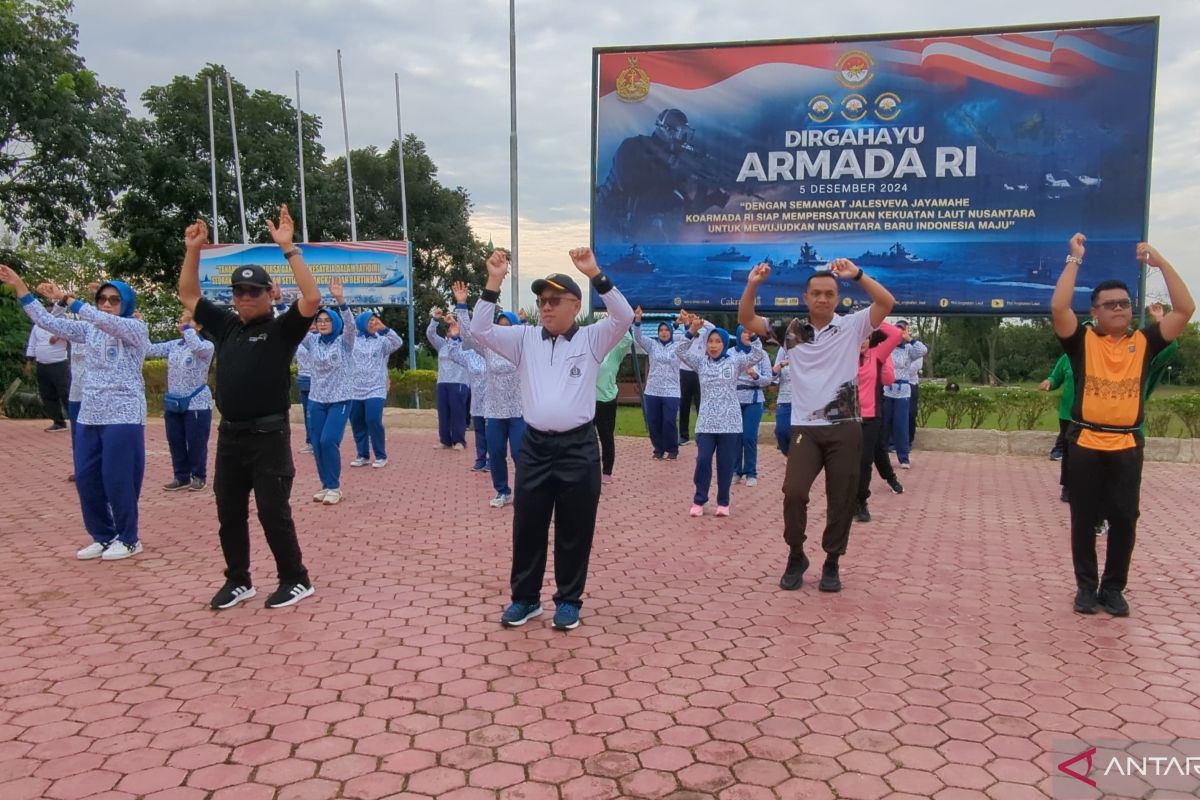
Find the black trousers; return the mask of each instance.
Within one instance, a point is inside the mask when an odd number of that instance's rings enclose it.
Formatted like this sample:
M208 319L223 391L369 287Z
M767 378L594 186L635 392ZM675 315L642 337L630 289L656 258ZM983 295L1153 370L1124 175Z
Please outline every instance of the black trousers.
M42 401L46 416L52 420L55 425L64 425L67 417L67 407L69 402L71 379L69 361L65 360L60 362L50 364L36 363L36 374L39 396Z
M1072 556L1077 587L1085 590L1125 589L1136 536L1136 523L1140 513L1140 488L1144 455L1142 446L1116 451L1102 451L1081 447L1075 441L1077 434L1068 436L1071 465L1066 477L1070 508ZM1098 577L1095 526L1106 517L1109 523L1104 573Z
M262 434L250 431L237 432L219 429L217 441L213 483L216 499L220 542L227 567L226 579L250 587L249 494L254 491L258 517L275 560L280 583L309 583L309 577L303 562L290 507L290 497L295 471L291 450L289 428Z
M597 437L591 422L564 433L547 433L528 426L517 457L514 503L513 558L511 577L512 598L514 602L536 603L539 599L546 566L550 523L553 516L555 527L555 579L557 588L553 602L581 606L594 532L601 485L601 473Z
M1060 433L1053 447L1061 449L1062 456L1060 460L1060 485L1066 488L1067 484L1067 480L1069 456L1069 449L1067 446L1067 437L1071 423L1070 420L1065 420L1059 419Z
M698 414L701 393L698 375L694 371L680 370L680 381L681 397L679 413L679 442L689 441L690 436L691 413L694 407Z
M820 472L824 469L827 500L826 526L822 538L822 547L829 556L837 557L846 552L859 483L862 440L862 426L856 421L823 426L792 426L783 487L785 538L792 554L801 555L806 540L807 510L811 488Z
M612 401L597 401L595 407L595 426L599 440L603 475L612 475L615 460L615 428L617 412L617 401L615 397Z
M909 440L910 450L917 432L917 414L919 399L919 384L915 383L911 383L911 392L909 414Z
M891 464L887 449L887 442L883 435L883 420L879 417L862 419L862 452L857 497L858 505L865 504L871 495L870 487L873 466L885 481L890 481L897 476Z

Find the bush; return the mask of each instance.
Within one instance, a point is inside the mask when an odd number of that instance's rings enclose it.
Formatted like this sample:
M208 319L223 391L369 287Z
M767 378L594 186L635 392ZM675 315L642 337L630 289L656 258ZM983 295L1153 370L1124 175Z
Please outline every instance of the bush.
M998 428L1002 430L1034 430L1039 420L1046 411L1054 406L1052 398L1042 392L1023 388L1012 387L999 390L992 395L997 415Z
M979 428L995 406L993 398L979 389L973 388L968 388L955 393L943 393L941 405L946 415L946 428L952 430L959 429L965 421L972 428Z
M918 427L927 427L933 413L943 407L943 400L946 393L942 385L922 383L920 387L916 419Z
M437 370L416 369L403 372L396 370L389 370L389 389L387 405L405 408L415 408L419 399L419 406L426 409L436 407Z
M1168 435L1173 416L1173 411L1160 400L1153 400L1147 403L1145 415L1145 422L1147 434L1152 437L1164 437Z
M1195 438L1200 438L1200 394L1191 393L1162 398L1161 403L1175 413L1182 421L1190 437Z

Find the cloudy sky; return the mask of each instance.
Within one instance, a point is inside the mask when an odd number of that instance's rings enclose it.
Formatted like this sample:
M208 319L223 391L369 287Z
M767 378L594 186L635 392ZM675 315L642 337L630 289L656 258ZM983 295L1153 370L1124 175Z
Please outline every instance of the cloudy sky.
M287 2L228 0L182 3L175 0L75 0L81 54L105 83L122 88L135 113L141 113L140 94L150 85L166 83L177 74L193 75L206 63L222 63L247 86L293 95L293 70L301 70L304 109L323 117L325 150L333 156L343 152L335 50L343 49L351 146L385 145L396 136L393 73L400 73L405 129L425 141L445 184L465 186L474 201L473 225L478 235L505 246L509 241L509 140L508 5L504 0L298 0ZM608 46L820 37L1159 15L1161 21L1152 185L1150 237L1200 293L1199 221L1200 139L1200 1L1139 2L1104 0L1009 0L1003 4L939 0L903 3L878 0L840 0L835 3L799 3L794 0L517 0L520 252L522 289L537 275L567 267L566 249L587 242L592 47ZM1151 294L1161 294L1161 281L1151 282Z

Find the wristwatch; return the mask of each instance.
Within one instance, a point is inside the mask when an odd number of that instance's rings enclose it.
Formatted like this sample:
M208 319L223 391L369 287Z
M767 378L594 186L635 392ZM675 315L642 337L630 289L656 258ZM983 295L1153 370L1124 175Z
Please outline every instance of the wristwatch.
M864 277L865 271L860 267L858 272L851 280L858 282Z
M285 259L289 259L295 255L299 255L301 252L299 248L294 246L290 249L284 252Z

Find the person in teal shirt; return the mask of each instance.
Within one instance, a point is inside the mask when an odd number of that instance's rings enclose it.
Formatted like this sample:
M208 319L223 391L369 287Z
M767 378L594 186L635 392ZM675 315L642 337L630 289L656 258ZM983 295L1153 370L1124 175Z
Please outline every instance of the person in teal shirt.
M601 363L597 377L596 392L595 423L601 450L602 474L602 484L611 483L615 457L615 428L617 408L617 376L621 363L632 347L633 337L629 331Z

